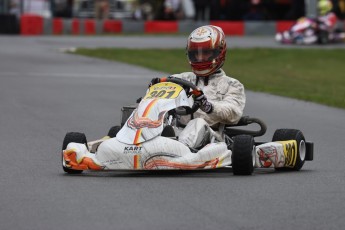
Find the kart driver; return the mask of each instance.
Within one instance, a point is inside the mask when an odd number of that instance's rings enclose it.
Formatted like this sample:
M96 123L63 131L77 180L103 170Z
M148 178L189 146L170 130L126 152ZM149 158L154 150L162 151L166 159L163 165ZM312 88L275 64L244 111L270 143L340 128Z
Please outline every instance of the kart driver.
M188 36L186 51L188 59L192 72L186 72L172 75L172 77L177 77L194 83L200 90L201 94L194 98L194 103L200 104L200 109L192 116L195 118L185 122L186 126L179 135L179 141L183 143L192 149L199 149L209 143L214 136L219 141L224 141L217 130L220 124L236 124L240 119L243 113L246 99L243 85L237 80L231 77L227 76L221 68L225 61L227 50L225 36L221 28L216 26L208 25L196 29ZM153 78L149 86L160 82L160 78Z
M326 31L330 33L334 32L337 23L337 19L338 20L336 15L333 11L332 13L333 6L332 1L328 0L320 0L318 3L318 7L319 15L318 20L319 26L318 26L320 30L322 30Z

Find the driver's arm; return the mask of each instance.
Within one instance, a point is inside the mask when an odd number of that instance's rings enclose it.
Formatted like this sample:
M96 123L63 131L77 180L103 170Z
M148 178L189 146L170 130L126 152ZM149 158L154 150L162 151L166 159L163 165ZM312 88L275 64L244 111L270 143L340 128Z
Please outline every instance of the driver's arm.
M221 100L211 100L211 96L209 101L213 104L213 109L212 113L208 114L209 118L214 122L217 122L229 124L235 124L239 121L243 114L243 111L245 106L246 98L245 94L244 87L240 82L233 78L221 83L220 83L216 93L221 93L223 95Z
M203 118L211 125L218 123L235 124L239 121L242 116L245 105L246 99L244 87L239 81L231 77L227 77L216 84L218 85L217 90L213 91L206 90L204 92L207 98L212 104L213 108L211 113L207 114L199 110L197 112ZM195 83L196 77L194 73L190 72L183 72L185 73L171 75L174 77L177 77ZM218 93L223 95L221 100L215 100L214 97Z

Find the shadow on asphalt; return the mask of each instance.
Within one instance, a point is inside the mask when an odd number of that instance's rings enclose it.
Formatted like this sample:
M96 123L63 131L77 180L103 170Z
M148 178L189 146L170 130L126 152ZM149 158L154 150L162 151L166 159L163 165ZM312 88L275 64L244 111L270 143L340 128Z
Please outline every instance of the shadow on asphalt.
M202 170L179 171L175 170L153 171L134 171L124 170L100 172L94 172L90 171L88 172L84 172L81 174L68 174L64 173L63 176L72 177L133 177L137 178L144 177L158 177L156 178L165 177L201 177L199 178L208 177L219 177L217 178L234 176L235 177L251 177L249 176L237 176L233 175L233 172L231 168L222 168L218 169ZM314 171L312 170L290 171L277 171L273 169L256 169L252 176L269 175L278 175L287 174L291 175L304 174L309 173Z

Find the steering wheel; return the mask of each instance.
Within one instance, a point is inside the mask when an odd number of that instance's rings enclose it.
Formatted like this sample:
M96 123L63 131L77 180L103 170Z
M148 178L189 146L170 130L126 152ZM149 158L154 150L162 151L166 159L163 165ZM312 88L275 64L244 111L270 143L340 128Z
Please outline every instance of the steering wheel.
M166 78L161 78L161 81L159 82L172 82L177 84L183 87L184 88L188 88L193 90L191 92L187 92L188 96L192 95L199 96L202 92L200 88L199 88L194 84L193 83L183 79L170 76ZM194 103L192 107L193 108L191 108L187 106L182 106L178 108L175 109L177 115L186 115L195 113L199 108L200 106L200 104L198 104Z

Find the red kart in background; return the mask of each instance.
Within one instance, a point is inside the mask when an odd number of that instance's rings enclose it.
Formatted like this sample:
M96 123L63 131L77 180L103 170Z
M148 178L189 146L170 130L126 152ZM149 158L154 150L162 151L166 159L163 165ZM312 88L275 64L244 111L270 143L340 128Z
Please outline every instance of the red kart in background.
M339 29L330 30L328 26L318 19L315 19L304 17L298 20L290 29L283 32L277 33L275 36L275 40L280 43L285 44L297 44L301 45L322 44L337 43L341 43L345 41L345 32Z

